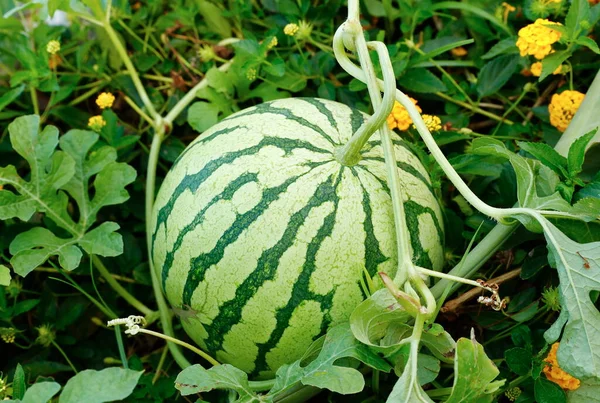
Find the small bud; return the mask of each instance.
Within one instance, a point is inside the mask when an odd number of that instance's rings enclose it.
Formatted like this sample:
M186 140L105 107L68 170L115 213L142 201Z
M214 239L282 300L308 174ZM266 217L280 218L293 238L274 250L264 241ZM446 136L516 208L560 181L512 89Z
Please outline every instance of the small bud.
M295 36L299 29L298 25L294 23L290 23L285 26L283 31L285 35L291 36Z
M208 45L203 45L198 51L198 55L201 61L206 62L208 62L215 59L216 55L216 54L212 46Z
M246 73L246 78L250 81L254 81L257 77L257 70L254 68L249 68Z
M46 347L50 346L56 338L56 334L50 325L43 325L37 328L38 334L36 341L36 343Z

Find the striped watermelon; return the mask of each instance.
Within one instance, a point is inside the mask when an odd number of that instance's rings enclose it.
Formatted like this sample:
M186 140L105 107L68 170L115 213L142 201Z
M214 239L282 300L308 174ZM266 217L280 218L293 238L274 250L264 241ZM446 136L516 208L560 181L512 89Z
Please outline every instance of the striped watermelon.
M205 132L186 148L167 175L156 199L153 215L152 255L155 268L171 306L195 313L181 323L193 340L222 362L230 363L257 377L270 377L279 366L297 360L313 340L324 333L328 327L347 319L354 308L364 297L360 282L365 270L379 285L377 271L384 271L393 276L397 262L391 202L380 140L375 136L368 142L357 165L345 168L334 157L334 150L345 143L364 121L365 115L340 103L312 98L296 98L269 102L236 113ZM404 190L406 216L410 231L413 259L418 265L440 269L443 261L443 233L441 213L424 167L399 138L395 136L394 145Z

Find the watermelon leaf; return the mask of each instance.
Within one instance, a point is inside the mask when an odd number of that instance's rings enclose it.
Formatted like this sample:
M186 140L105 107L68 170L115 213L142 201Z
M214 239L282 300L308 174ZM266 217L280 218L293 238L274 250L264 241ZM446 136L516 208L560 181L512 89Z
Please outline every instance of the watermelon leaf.
M505 380L493 381L499 374L499 370L491 360L486 355L482 345L477 342L472 331L470 339L464 338L458 339L457 346L456 359L454 364L455 376L452 392L446 403L478 402L482 403L487 402L491 403L494 399L494 393L505 384Z
M136 172L130 165L116 162L117 152L113 147L96 145L100 136L92 131L71 130L59 139L58 130L53 126L46 126L41 132L39 127L40 119L36 114L15 119L9 126L10 139L13 147L27 162L30 169L29 180L23 179L12 165L0 168L0 185L9 185L0 191L0 219L18 218L26 222L37 212L44 213L53 223L70 236L57 236L54 232L38 226L18 235L9 246L12 256L11 262L16 273L25 276L53 255L58 255L60 265L67 270L73 270L78 266L82 256L81 248L87 252L107 256L116 256L122 253L123 245L121 237L116 231L119 227L116 223L106 222L90 231L96 222L98 211L105 206L123 203L130 197L125 187L135 180ZM68 209L70 199L74 200L77 206L78 220L74 220ZM90 196L90 183L93 177L94 196ZM62 150L55 150L59 143Z
M99 371L93 370L85 370L80 372L69 380L66 384L60 396L59 403L77 403L81 402L94 403L102 403L125 399L131 394L138 383L143 371L136 371L128 369L114 367L104 369Z
M561 303L564 312L569 313L558 321L545 333L546 342L555 342L564 325L563 335L557 355L561 368L576 377L582 379L590 377L600 377L600 337L597 331L597 325L600 321L600 313L590 298L591 292L600 290L600 242L596 242L581 244L570 239L551 223L546 220L545 227L545 234L548 245L551 265L557 269L559 274Z
M248 382L248 377L245 372L229 364L224 364L212 367L208 370L197 364L189 367L180 372L175 381L175 386L183 396L218 389L233 389L239 394L237 402L260 402L259 398L251 389Z

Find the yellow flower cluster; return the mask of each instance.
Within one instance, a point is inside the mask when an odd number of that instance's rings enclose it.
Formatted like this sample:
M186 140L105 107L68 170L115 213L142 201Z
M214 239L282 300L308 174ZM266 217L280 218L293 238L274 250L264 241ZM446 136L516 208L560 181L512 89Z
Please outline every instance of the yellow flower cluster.
M564 132L571 121L574 115L580 106L585 96L586 95L578 91L566 90L559 94L554 94L551 99L549 106L550 121L552 125L562 132Z
M550 28L545 25L552 24L561 24L552 22L546 19L538 19L532 24L530 24L519 30L516 45L519 48L521 56L532 55L537 59L540 60L552 52L552 45L560 39L561 33Z
M273 36L268 45L269 50L270 49L278 45L278 41L277 37Z
M106 125L106 121L104 119L101 115L97 115L89 118L88 125L91 129L97 132L98 132Z
M46 47L46 51L52 55L53 55L60 51L60 42L56 40L52 40L48 42Z
M531 65L530 70L532 75L536 77L540 77L542 69L542 63L540 62L536 62ZM557 75L562 73L562 65L559 65L552 74Z
M441 120L438 116L433 115L423 114L422 117L427 128L430 132L434 132L438 131L442 129ZM413 128L416 128L414 124L413 123Z
M567 373L561 369L558 363L556 354L559 346L559 342L553 344L548 355L544 360L547 364L543 369L544 374L546 375L547 379L557 384L566 390L574 390L580 387L580 381Z
M397 128L402 131L407 130L413 122L412 121L408 114L408 111L400 103L396 101L390 114L387 118L387 123L389 128L393 130L393 129ZM419 112L422 112L421 108L417 105L417 101L411 97L410 99L416 107Z
M0 328L0 337L3 341L4 342L8 344L14 343L16 333L14 328Z
M108 92L103 92L98 96L96 100L96 104L102 109L111 108L113 104L115 99L114 95Z
M284 28L284 34L289 36L293 36L298 32L299 28L297 24L293 23L288 23Z

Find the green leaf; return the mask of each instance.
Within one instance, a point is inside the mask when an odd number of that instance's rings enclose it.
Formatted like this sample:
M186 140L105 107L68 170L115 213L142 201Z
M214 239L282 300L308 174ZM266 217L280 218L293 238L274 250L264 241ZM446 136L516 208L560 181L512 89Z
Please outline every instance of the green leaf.
M441 368L439 360L429 354L418 353L417 364L417 377L418 383L422 386L435 380ZM398 363L396 367L396 373L402 374L410 356L410 346L405 344L399 354L394 357L398 357Z
M497 57L484 65L479 74L477 82L477 91L480 97L484 97L495 93L502 88L516 71L518 67L519 55L514 55L510 54Z
M10 90L3 94L0 98L0 111L1 111L8 105L21 95L25 87L25 85L21 85L17 87Z
M548 380L543 377L540 377L535 380L534 387L535 398L537 403L566 403L566 397L564 392L559 385Z
M413 68L406 71L397 81L399 85L411 91L421 93L428 93L443 92L447 91L447 87L440 79L427 69L423 68Z
M274 385L270 391L269 390L269 395L273 397L282 392L288 389L295 384L300 381L303 375L304 371L300 365L300 361L297 361L288 365L284 365L277 370Z
M551 265L557 268L560 281L560 288L561 304L564 312L568 314L557 356L558 361L562 369L580 380L589 377L600 377L600 335L597 330L600 322L600 313L590 298L590 293L594 291L600 291L600 242L596 242L581 244L570 239L548 221L544 220L545 236L548 243ZM555 336L558 329L554 325L551 329ZM552 334L546 334L547 341Z
M520 52L516 45L517 38L513 37L509 37L500 41L490 48L491 49L480 58L487 60L503 54L514 54Z
M15 273L26 275L53 255L58 255L61 266L68 271L78 267L82 254L80 247L88 252L106 256L116 256L122 253L123 247L121 236L115 232L119 227L116 223L106 222L88 232L96 223L98 211L103 207L122 203L130 197L125 187L135 180L136 172L130 165L116 162L117 152L113 147L105 146L94 149L100 135L89 131L70 130L58 142L58 130L50 125L39 132L39 116L31 115L15 119L9 126L10 137L13 147L28 163L31 170L30 180L26 181L19 176L14 166L0 167L0 184L9 184L16 191L0 190L0 219L16 217L26 222L35 212L43 212L55 223L70 234L69 238L58 237L46 228L37 227L18 235L10 246ZM75 223L68 211L69 197L76 202L79 219ZM90 184L94 190L94 196L90 197ZM62 151L55 150L59 143Z
M327 334L321 351L317 358L306 367L301 382L305 385L328 389L337 393L344 394L359 393L364 387L364 379L361 373L356 369L334 365L338 359L349 357L354 358L380 371L389 372L391 366L367 347L354 338L348 323L343 323L329 330Z
M192 128L200 133L204 132L206 130L218 122L219 107L211 103L199 101L191 105L188 111L188 122Z
M546 57L542 61L542 69L541 74L538 81L541 81L551 74L566 60L572 55L572 51L559 50Z
M590 38L585 36L581 36L575 40L575 43L586 47L592 51L597 54L600 54L600 49L597 44L594 40Z
M573 40L579 32L581 28L581 23L586 20L589 20L590 14L590 9L589 5L588 0L572 0L572 1L565 19L565 26L567 33L567 40Z
M8 287L10 285L11 279L10 269L4 265L0 264L0 285Z
M568 169L571 177L576 177L582 170L583 165L585 157L585 153L588 145L591 139L593 138L597 131L597 129L595 129L578 138L571 146L569 150L567 159L568 161Z
M489 402L491 403L494 399L494 393L504 384L504 380L494 382L494 379L499 375L499 371L492 361L486 355L482 345L477 342L472 335L470 339L464 338L459 339L457 343L457 349L454 367L455 374L452 392L446 403L459 403L476 402L480 403Z
M67 382L59 399L59 403L101 403L125 399L132 393L140 378L143 372L114 367L115 368L107 368L100 371L90 370L84 370L76 375Z
M12 395L15 399L23 399L26 391L26 385L25 374L21 365L18 363L16 367L15 372L13 378L12 386L13 390Z
M215 366L207 370L197 364L189 367L180 372L175 381L175 386L183 396L218 389L230 389L235 390L238 394L240 398L236 401L253 402L259 402L257 395L253 392L248 383L248 377L246 373L232 365L226 364Z
M52 126L47 126L43 131L39 133L39 117L35 115L30 115L15 119L9 126L10 139L15 151L27 161L31 170L30 181L26 181L21 178L14 167L10 165L6 167L0 168L0 185L10 185L17 190L18 194L5 190L0 190L0 219L7 219L16 217L26 222L36 211L47 212L56 223L63 228L68 229L74 228L75 224L66 213L67 196L57 190L69 181L75 171L75 163L68 155L60 151L55 151L58 141L58 130Z
M569 174L566 168L567 166L567 159L559 154L551 147L545 143L523 142L518 142L519 147L530 154L558 174L565 178L569 178Z
M401 376L396 383L385 403L434 403L432 401L419 384L413 370L410 365L407 365Z
M59 391L61 387L59 383L53 382L39 382L29 387L26 391L21 403L43 403L47 402Z
M222 38L226 38L231 37L232 33L231 23L223 16L223 10L216 5L206 0L196 0L199 10L204 22L206 23L210 31L218 34Z
M596 378L584 379L586 380L581 381L579 388L573 391L567 392L567 401L574 403L597 403L600 392L600 379Z
M507 364L511 370L518 375L522 376L527 375L531 371L532 365L532 355L530 350L524 348L517 347L506 350L504 354Z
M351 330L356 338L365 345L369 346L375 351L389 354L398 349L398 345L402 340L401 336L410 336L410 327L406 325L406 329L400 329L396 326L404 323L411 317L406 311L405 312L387 289L380 289L358 305L351 314L350 319Z
M74 244L77 242L72 239L62 239L55 236L52 232L45 228L37 227L16 236L10 245L10 252L13 256L11 262L16 273L22 276L26 276L37 267L41 265L49 258L54 255L58 255L60 265L66 270L71 271L78 267L82 256L81 250Z

